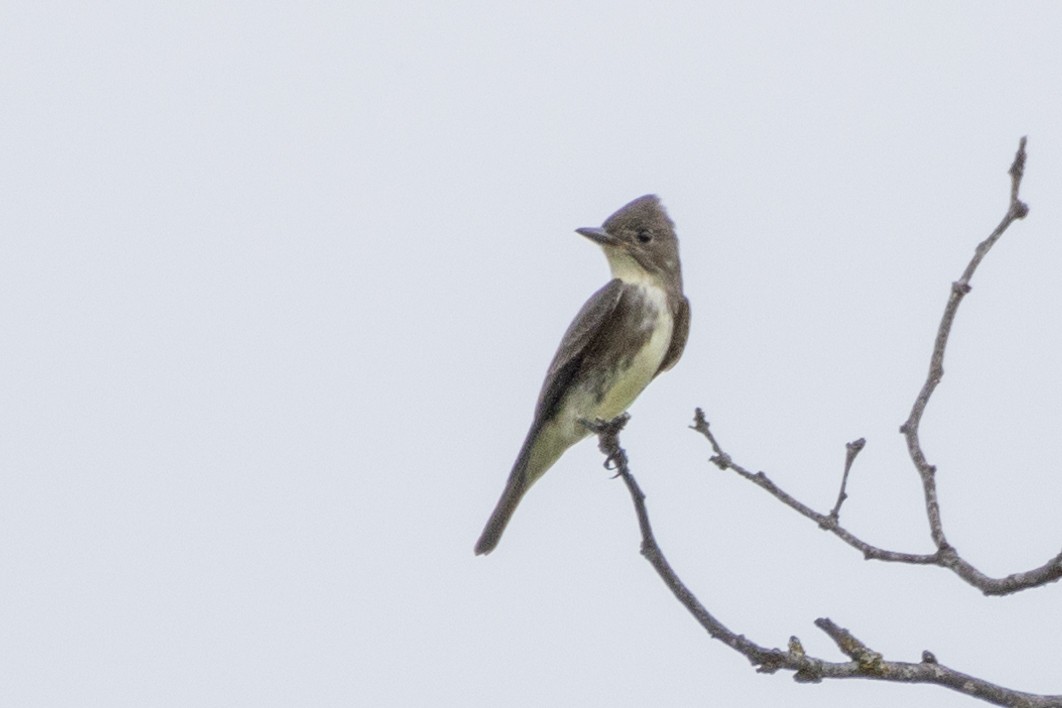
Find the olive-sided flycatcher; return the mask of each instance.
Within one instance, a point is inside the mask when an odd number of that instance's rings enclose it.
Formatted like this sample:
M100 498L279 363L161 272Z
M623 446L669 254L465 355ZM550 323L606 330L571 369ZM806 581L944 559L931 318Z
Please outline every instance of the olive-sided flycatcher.
M683 293L678 246L673 224L656 195L645 195L629 203L610 216L600 228L580 228L575 231L602 246L614 278L589 298L568 328L550 366L538 398L533 421L500 499L475 547L476 554L487 554L494 549L518 504L530 487L552 466L567 449L590 434L581 420L611 419L623 413L654 377L676 365L687 340L690 317L689 304Z

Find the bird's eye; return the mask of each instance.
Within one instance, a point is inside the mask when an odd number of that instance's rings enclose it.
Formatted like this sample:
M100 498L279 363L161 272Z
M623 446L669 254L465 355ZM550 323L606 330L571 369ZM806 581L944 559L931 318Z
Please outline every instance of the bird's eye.
M637 231L636 237L640 243L645 244L652 240L652 233L647 229L642 228Z

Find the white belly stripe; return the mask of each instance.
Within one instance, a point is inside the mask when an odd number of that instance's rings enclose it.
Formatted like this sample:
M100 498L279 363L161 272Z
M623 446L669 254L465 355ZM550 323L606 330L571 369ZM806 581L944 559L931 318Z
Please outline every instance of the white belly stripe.
M641 293L652 307L653 315L657 320L652 336L631 363L631 367L617 384L608 393L603 401L595 407L595 416L607 420L613 418L625 411L652 379L658 370L670 345L673 331L674 321L668 306L666 293L663 289L654 285L640 284Z

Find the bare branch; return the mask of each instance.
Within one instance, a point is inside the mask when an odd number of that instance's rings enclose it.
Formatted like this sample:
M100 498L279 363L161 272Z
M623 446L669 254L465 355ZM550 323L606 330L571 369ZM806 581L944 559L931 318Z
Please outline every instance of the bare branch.
M940 565L939 554L919 554L891 551L877 547L859 538L840 525L837 519L831 515L817 512L793 497L780 488L762 471L753 473L734 461L729 454L723 451L711 430L702 409L696 408L694 424L690 427L705 436L715 451L711 461L722 469L729 469L759 486L783 503L819 525L862 553L866 559L915 564Z
M946 348L957 311L963 299L971 290L970 281L984 257L1007 229L1015 220L1023 218L1028 212L1028 208L1018 197L1026 159L1026 138L1022 137L1013 162L1009 170L1011 181L1010 199L1006 214L993 232L975 248L975 253L959 280L953 283L934 343L927 377L914 403L907 419L899 429L905 437L910 456L922 480L926 511L933 540L938 549L945 551L950 547L943 529L935 481L936 468L927 461L920 442L919 431L921 420L930 398L944 375L943 361ZM989 589L981 588L988 594ZM974 576L968 573L967 579Z
M696 410L693 428L707 438L715 454L710 460L722 469L731 469L764 489L781 501L862 552L866 559L939 566L948 569L987 595L1004 595L1062 580L1062 552L1037 568L999 578L987 576L963 558L947 540L942 522L936 484L936 467L927 462L919 437L919 427L928 402L944 374L943 362L945 351L959 305L971 289L970 281L984 257L1012 223L1028 214L1028 206L1018 198L1026 160L1026 138L1022 136L1009 172L1011 179L1010 198L1006 214L989 236L976 247L974 255L958 280L952 283L949 296L935 339L927 377L900 432L904 435L910 456L922 482L925 508L932 540L937 550L931 554L917 554L889 551L872 545L855 536L838 524L840 508L846 498L846 484L852 463L865 442L861 439L848 444L845 469L837 502L829 514L816 512L782 490L762 472L752 473L734 462L722 449L711 432L702 410Z
M935 477L936 468L926 460L919 437L919 428L923 414L931 396L944 376L943 362L945 351L958 308L966 294L971 290L970 282L977 268L987 253L1014 221L1023 218L1028 212L1028 208L1018 197L1021 181L1024 174L1026 137L1022 137L1013 162L1009 170L1011 181L1010 200L1006 214L993 232L976 247L974 256L966 267L960 279L952 284L949 297L936 336L927 377L914 403L907 419L900 428L900 432L905 436L910 456L922 479L927 516L929 520L931 535L936 546L941 550L949 546L943 530L936 490Z
M641 552L674 595L710 636L745 656L759 672L792 671L794 680L803 683L816 683L828 679L858 678L903 683L919 683L939 685L995 705L1029 708L1062 708L1062 695L1038 695L1009 689L957 671L939 663L929 651L923 651L921 663L888 661L850 633L827 618L817 619L815 624L830 636L850 661L833 662L807 655L799 639L791 636L786 650L764 647L731 630L710 613L675 573L655 539L645 503L645 496L630 471L626 453L620 445L618 435L627 419L623 416L616 420L584 423L599 436L599 447L606 456L605 467L616 470L626 485L631 496L641 532ZM717 457L724 455L717 449Z

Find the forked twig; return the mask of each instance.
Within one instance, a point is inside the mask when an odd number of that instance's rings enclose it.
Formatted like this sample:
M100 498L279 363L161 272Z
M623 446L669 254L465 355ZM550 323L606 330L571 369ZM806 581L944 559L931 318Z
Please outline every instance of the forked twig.
M1028 214L1029 208L1019 197L1026 161L1026 138L1022 137L1008 173L1011 178L1009 205L1003 219L987 238L980 242L958 281L953 282L935 339L928 373L907 419L899 429L905 438L909 454L922 482L925 508L935 552L930 554L901 553L880 548L863 541L839 524L840 507L847 497L846 486L852 463L862 446L862 439L848 444L845 469L837 502L828 514L817 512L783 491L762 472L753 473L734 462L718 443L701 409L696 409L693 428L706 437L716 454L710 460L722 469L731 469L764 489L781 501L862 552L866 559L925 565L936 565L948 569L987 595L1004 595L1062 580L1062 552L1037 568L998 578L988 576L964 559L948 541L942 523L936 483L936 467L927 462L919 436L919 427L928 402L944 374L943 359L959 305L971 289L970 282L980 263L1014 221L1024 218Z

